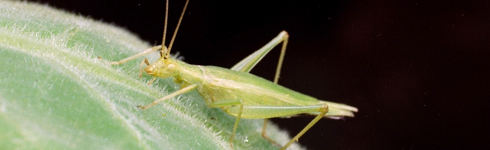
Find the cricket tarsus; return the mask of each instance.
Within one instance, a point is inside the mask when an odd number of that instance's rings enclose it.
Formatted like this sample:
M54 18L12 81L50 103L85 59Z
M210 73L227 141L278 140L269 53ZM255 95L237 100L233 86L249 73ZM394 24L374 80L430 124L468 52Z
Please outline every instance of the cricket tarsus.
M229 140L231 148L233 148L233 141L239 122L241 118L260 118L265 119L262 131L262 136L273 144L280 146L277 142L271 139L266 135L267 119L277 117L287 117L299 114L308 114L317 116L309 123L295 136L280 149L283 150L287 148L295 142L322 118L332 118L353 117L355 112L357 112L357 108L343 104L320 100L286 88L277 84L284 57L289 36L286 31L283 31L277 36L264 46L245 58L230 69L211 66L207 66L191 65L176 59L171 58L169 53L170 51L189 1L187 0L168 49L165 45L165 34L162 40L162 45L150 48L140 53L117 62L111 62L110 65L117 65L150 53L154 51L160 50L161 57L156 61L150 64L146 58L140 63L140 73L144 64L149 65L142 70L148 74L155 77L148 83L151 84L157 77L164 78L173 77L175 83L181 84L181 89L159 99L145 106L137 106L141 109L147 109L159 103L176 96L196 89L201 96L206 100L206 105L212 108L220 108L227 113L236 117L235 123ZM279 44L283 42L280 56L276 70L274 81L272 82L248 73L266 54ZM166 29L164 29L164 34L166 33Z

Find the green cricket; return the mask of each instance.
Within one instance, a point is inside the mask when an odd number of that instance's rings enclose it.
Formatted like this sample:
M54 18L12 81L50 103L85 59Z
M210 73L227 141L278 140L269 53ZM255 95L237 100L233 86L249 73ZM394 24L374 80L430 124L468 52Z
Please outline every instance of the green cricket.
M145 106L139 106L137 108L146 109L159 103L176 96L196 89L200 95L205 99L206 105L212 108L220 108L228 114L236 117L236 119L232 133L229 140L231 148L233 148L233 140L240 118L265 119L262 131L262 136L272 143L279 146L276 142L266 136L266 127L268 118L281 117L288 117L300 114L305 114L317 116L286 144L282 146L281 150L285 149L298 139L324 116L325 118L338 119L344 117L354 117L353 112L358 112L357 108L343 104L319 100L315 98L292 90L277 84L282 64L285 54L289 36L287 32L283 31L277 36L264 46L247 57L229 69L219 67L211 66L192 65L170 57L171 48L182 20L189 1L187 0L176 28L168 48L164 45L166 32L168 8L168 0L167 0L164 31L162 45L152 47L140 53L110 64L115 65L121 64L133 59L143 56L155 51L160 50L161 57L151 65L145 57L140 66L140 78L141 76L141 68L146 64L144 71L148 74L155 77L148 83L151 84L157 77L164 78L173 77L175 83L181 84L181 89L155 101ZM252 68L271 50L282 41L282 47L278 64L273 82L267 80L249 73Z

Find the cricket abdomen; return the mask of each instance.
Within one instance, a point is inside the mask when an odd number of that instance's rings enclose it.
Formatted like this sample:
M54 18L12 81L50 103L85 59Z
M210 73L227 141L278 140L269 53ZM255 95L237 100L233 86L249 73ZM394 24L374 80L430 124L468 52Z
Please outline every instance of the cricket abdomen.
M198 88L199 93L208 101L215 101L235 99L240 99L246 106L300 106L317 104L320 102L317 99L300 93L281 86L257 76L250 74L212 66L197 66L202 70L200 85Z

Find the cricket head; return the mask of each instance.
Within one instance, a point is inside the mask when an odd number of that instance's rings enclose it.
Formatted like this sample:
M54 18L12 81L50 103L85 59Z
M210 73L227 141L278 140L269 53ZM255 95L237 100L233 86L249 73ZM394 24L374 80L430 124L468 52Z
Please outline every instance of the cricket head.
M147 74L152 76L164 78L171 77L175 77L179 75L180 73L181 67L177 61L169 56L168 57L164 56L163 56L156 61L145 68L144 69L145 72L147 72Z
M177 25L168 48L165 45L166 37L167 19L167 15L166 15L163 35L161 49L160 53L161 57L155 62L151 64L145 68L144 69L147 73L148 74L157 77L165 78L170 77L174 77L174 79L178 79L175 81L180 81L180 76L183 64L183 63L178 60L174 59L170 57L170 52L172 48L173 43L177 34L179 27L185 13L184 13L187 7L189 1L187 0L186 4L185 5L181 16ZM167 14L168 12L168 8L167 6L166 13ZM167 3L168 5L168 0Z

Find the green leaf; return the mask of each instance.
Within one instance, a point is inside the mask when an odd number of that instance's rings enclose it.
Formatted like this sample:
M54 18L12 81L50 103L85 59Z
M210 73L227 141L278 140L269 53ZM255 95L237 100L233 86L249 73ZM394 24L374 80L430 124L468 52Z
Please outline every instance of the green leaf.
M144 111L136 108L137 105L145 105L178 89L179 85L173 83L171 79L160 79L150 86L146 84L150 77L138 78L138 72L140 59L118 66L107 66L107 60L118 60L135 54L151 46L143 42L127 31L110 25L50 8L44 5L22 2L0 1L0 144L1 149L231 149L228 142L235 118L218 109L212 109L206 106L201 96L195 91L171 99ZM241 119L234 144L236 149L279 149L260 136L263 120L255 120ZM287 133L281 132L273 125L269 123L268 136L284 145L289 139ZM149 55L150 61L157 59L159 54ZM301 149L296 143L290 149Z

